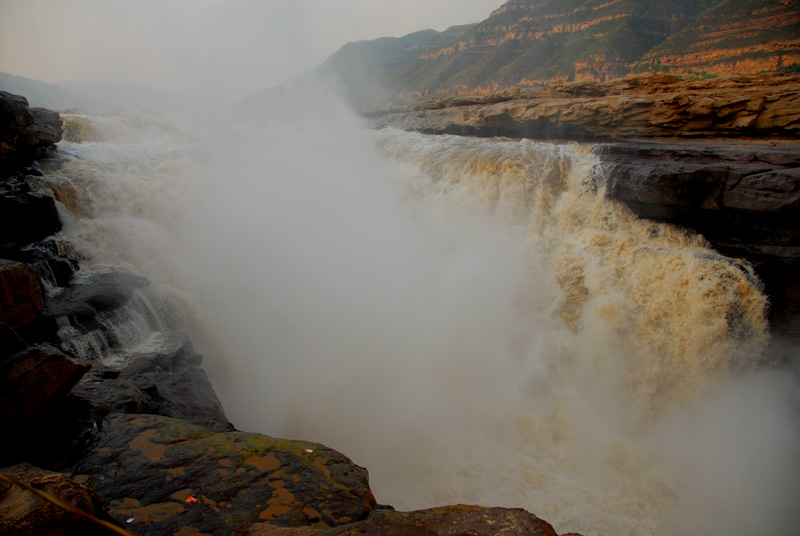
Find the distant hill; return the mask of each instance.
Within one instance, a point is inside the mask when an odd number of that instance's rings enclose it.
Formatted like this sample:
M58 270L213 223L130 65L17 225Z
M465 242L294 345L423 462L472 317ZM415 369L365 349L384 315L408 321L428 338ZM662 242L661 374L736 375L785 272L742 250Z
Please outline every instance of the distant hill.
M62 110L74 108L89 110L135 109L162 112L188 112L199 108L200 100L178 94L134 84L124 84L105 82L65 82L57 84L46 83L41 81L0 72L0 90L26 97L32 107L43 107L55 110Z
M361 110L379 109L390 103L430 95L484 93L511 87L532 86L555 82L591 80L604 81L635 73L657 72L699 78L724 74L758 74L764 72L800 72L800 0L509 0L478 24L456 27L443 32L427 30L399 38L386 38L347 44L302 79L308 81L325 77L337 80L351 101Z
M241 102L240 109L256 107L261 110L265 108L273 109L267 101L276 98L295 98L313 93L318 86L329 88L331 84L345 95L353 104L362 109L383 107L395 92L387 89L384 84L393 73L418 60L420 56L431 52L458 38L476 26L476 24L449 27L446 31L423 30L400 37L385 37L372 40L347 43L316 68L290 82L247 97Z
M386 93L385 81L390 79L393 74L418 60L418 58L434 51L458 38L476 26L475 24L450 27L442 32L431 30L424 30L398 38L381 38L374 40L348 43L330 57L316 70L315 75L333 75L353 100L363 104L383 101Z
M43 107L55 110L73 108L87 108L90 104L88 100L57 85L46 83L41 81L0 72L0 90L26 97L31 107Z

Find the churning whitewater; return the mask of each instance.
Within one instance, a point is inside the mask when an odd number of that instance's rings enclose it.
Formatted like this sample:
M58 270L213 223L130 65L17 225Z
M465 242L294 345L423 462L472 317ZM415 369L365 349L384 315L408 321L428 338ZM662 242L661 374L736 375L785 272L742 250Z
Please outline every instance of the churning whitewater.
M551 522L559 533L610 534L786 534L797 520L799 430L790 377L768 363L766 301L750 266L711 251L700 237L670 226L640 220L602 194L607 173L588 146L516 140L431 136L392 130L368 131L346 113L329 110L326 119L203 125L140 113L62 113L68 134L41 182L58 199L66 224L60 243L81 257L83 278L121 268L159 284L121 319L107 319L124 343L115 346L114 359L125 359L190 334L232 422L240 429L327 443L367 468L377 500L403 510L457 503L522 507ZM62 344L72 352L98 352L106 342L72 340L66 325Z

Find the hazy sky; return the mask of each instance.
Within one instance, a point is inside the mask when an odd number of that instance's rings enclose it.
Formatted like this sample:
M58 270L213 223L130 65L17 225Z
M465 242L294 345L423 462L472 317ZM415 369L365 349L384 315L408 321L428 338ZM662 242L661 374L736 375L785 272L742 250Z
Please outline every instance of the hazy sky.
M0 71L53 83L76 80L105 81L136 83L179 92L209 95L233 91L239 96L261 90L286 81L316 66L346 42L388 36L399 36L426 28L442 30L452 25L482 21L505 0L0 0Z

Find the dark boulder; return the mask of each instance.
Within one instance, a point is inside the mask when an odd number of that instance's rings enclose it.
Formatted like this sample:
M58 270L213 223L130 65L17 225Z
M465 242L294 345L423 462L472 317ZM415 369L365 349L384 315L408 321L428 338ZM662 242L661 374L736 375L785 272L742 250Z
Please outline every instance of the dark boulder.
M61 140L63 135L63 122L58 113L44 108L35 107L30 109L33 119L33 123L25 128L22 133L22 142L31 150L35 150L44 147L51 147Z
M43 403L31 418L10 427L0 435L8 440L0 451L0 463L15 463L27 461L43 467L59 470L70 465L83 456L96 437L99 423L109 415L117 413L162 415L179 418L216 432L226 432L234 429L225 417L223 409L204 371L187 363L198 364L202 357L187 344L172 356L173 369L150 365L148 369L138 364L131 372L122 372L97 363L69 390L67 384L58 395L58 403ZM10 385L10 397L2 407L15 416L56 385L56 378L47 382L45 392L35 392L31 400L20 398L18 389L27 379ZM165 356L160 354L153 360L164 365ZM39 373L48 370L49 363Z
M28 192L17 195L0 197L0 249L19 248L42 240L57 233L63 228L54 199L44 194L37 192Z
M220 402L204 370L198 367L203 358L193 350L187 340L178 350L170 354L158 354L147 359L142 359L119 371L97 364L90 373L85 376L73 390L71 395L81 400L92 409L92 421L98 421L110 414L116 413L161 415L180 419L216 432L233 431L233 426L226 418Z
M623 202L642 216L689 224L708 224L708 228L738 225L744 232L754 224L766 227L761 240L751 240L751 251L762 249L766 255L776 255L779 241L793 246L800 245L800 215L795 210L800 202L800 142L649 142L641 141L595 145L594 150L608 170L604 183L606 196ZM797 257L797 251L787 251L786 257ZM738 222L744 219L749 220L744 226ZM722 234L734 235L731 229Z
M11 327L4 323L0 323L0 363L5 361L15 354L21 351L27 347L27 345Z
M43 309L43 296L38 273L30 267L21 263L0 258L0 323L8 324L12 329L16 329L32 322Z
M798 214L800 206L800 161L798 167L786 169L773 169L764 172L746 175L737 183L733 185L723 193L722 205L732 210L754 213L771 213L777 216L784 216L790 219Z
M55 256L33 257L37 259L31 263L31 267L36 270L43 282L46 282L54 287L67 287L72 280L75 273L78 269L77 261L73 258L56 255Z
M243 523L264 522L287 527L311 526L326 528L365 519L376 504L368 485L367 472L336 451L318 444L276 439L261 435L238 432L214 433L181 420L149 415L111 415L101 423L97 440L91 449L73 469L73 478L96 487L112 515L121 520L133 519L129 525L132 531L144 534L200 533L226 535Z
M27 99L22 96L12 94L4 91L0 91L0 157L11 155L16 152L19 141L20 133L33 123L33 116L29 109L29 105Z
M58 113L41 108L30 109L27 98L0 90L0 161L12 162L16 164L23 164L35 159L44 157L55 149L55 143L61 140L63 133L63 123Z
M9 431L9 427L20 426L28 422L46 405L64 396L90 368L89 364L77 362L53 346L41 345L28 348L0 364L0 428L5 436Z
M90 273L85 273L83 278L65 290L61 295L48 300L46 314L53 318L64 316L79 319L94 317L99 313L111 311L122 307L130 301L136 291L151 284L146 278L125 271L99 271Z

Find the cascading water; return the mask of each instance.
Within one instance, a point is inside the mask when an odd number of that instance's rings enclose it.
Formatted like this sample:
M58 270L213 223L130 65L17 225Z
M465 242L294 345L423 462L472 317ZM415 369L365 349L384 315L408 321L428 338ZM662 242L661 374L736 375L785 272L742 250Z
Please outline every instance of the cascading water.
M184 342L185 319L182 309L165 289L126 270L136 271L137 264L128 261L134 252L142 253L142 246L153 241L161 232L148 205L142 202L135 190L146 191L154 188L135 183L134 178L146 181L158 180L158 168L176 147L166 148L163 136L179 132L167 122L159 123L155 115L136 113L93 114L65 113L66 138L57 161L50 163L53 168L42 178L37 180L40 189L47 191L60 203L65 230L53 243L57 251L65 251L81 260L82 267L69 291L50 285L51 304L62 348L82 358L101 362L110 367L129 365L135 360L164 353L174 353ZM88 316L82 312L87 305L93 309ZM149 258L158 263L158 255Z
M96 115L69 113L60 164L44 180L72 214L62 238L84 259L84 269L122 268L147 277L169 291L187 311L193 339L207 357L204 363L233 423L243 429L328 443L368 468L377 500L405 510L461 502L526 508L554 524L557 530L599 534L789 533L795 522L800 436L792 376L764 367L765 301L750 267L712 252L698 235L642 220L602 196L605 172L587 146L515 140L431 136L395 131L365 132L354 120L327 109L328 121L302 120L204 127L131 112Z

